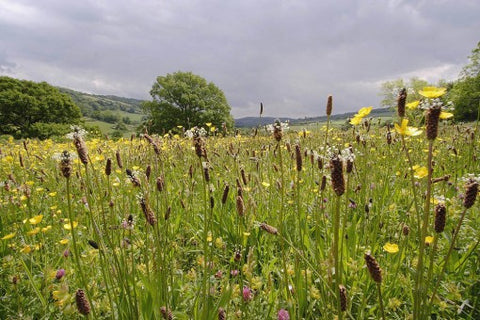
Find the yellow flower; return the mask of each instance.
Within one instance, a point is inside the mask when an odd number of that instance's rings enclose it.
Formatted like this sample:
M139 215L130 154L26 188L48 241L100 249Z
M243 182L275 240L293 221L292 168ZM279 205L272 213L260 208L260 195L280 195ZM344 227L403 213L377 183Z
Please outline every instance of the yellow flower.
M383 247L383 249L389 253L397 253L399 250L399 248L397 244L387 242Z
M406 106L407 108L412 110L413 109L417 108L420 102L421 101L417 100L406 104Z
M428 174L428 169L425 167L418 167L413 170L415 170L414 177L418 179L421 179L427 176Z
M418 93L424 97L429 98L437 98L445 94L446 92L446 88L428 87L424 87L422 91L421 89Z
M15 232L8 234L1 238L3 240L7 240L13 238L16 234L16 232Z
M52 228L52 227L53 226L49 225L45 227L40 230L45 233L46 232Z
M35 235L40 231L40 227L36 227L36 228L28 232L27 231L27 235Z
M206 123L207 128L208 127L212 126L212 123Z
M69 239L63 239L58 242L61 244L67 244L69 241Z
M442 111L440 115L440 119L445 120L443 119L448 119L453 117L453 114L449 112L444 112Z
M433 242L434 238L433 236L429 236L425 237L425 244L429 245L430 244Z
M65 223L67 224L63 224L65 225L63 226L65 230L71 230L71 224L69 223ZM78 222L77 221L73 221L73 228L76 228L78 226Z
M30 245L27 245L19 251L22 253L26 253L27 254L31 252L32 251L32 247L31 249Z
M43 215L39 215L35 216L28 220L31 225L35 225L41 222L43 218Z
M356 125L360 124L363 118L364 117L355 116L350 120L350 124L355 125Z
M56 196L57 192L51 192L48 194L51 198L52 197Z
M402 122L400 126L396 123L394 124L395 126L395 130L398 134L403 135L412 136L416 136L420 134L421 134L422 131L420 129L413 127L408 126L408 119L402 119Z
M359 116L363 118L364 117L370 114L371 111L373 107L371 106L369 107L364 107L359 110L357 114Z
M262 185L266 188L267 188L271 185L267 182L262 182Z

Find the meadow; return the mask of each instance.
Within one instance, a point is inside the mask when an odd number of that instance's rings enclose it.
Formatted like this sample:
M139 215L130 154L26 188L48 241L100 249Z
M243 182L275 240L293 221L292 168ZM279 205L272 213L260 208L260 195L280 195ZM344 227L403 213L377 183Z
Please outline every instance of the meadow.
M215 129L211 124L186 134L159 136L145 134L117 140L90 139L78 127L65 142L3 139L0 146L0 300L0 319L73 319L87 317L94 319L424 319L480 319L480 217L477 196L480 177L478 123L455 124L443 119L433 130L429 112L414 107L394 119L396 126L382 126L380 121L368 117L368 108L361 109L348 130L325 125L307 130L290 130L278 123L253 135L240 135Z

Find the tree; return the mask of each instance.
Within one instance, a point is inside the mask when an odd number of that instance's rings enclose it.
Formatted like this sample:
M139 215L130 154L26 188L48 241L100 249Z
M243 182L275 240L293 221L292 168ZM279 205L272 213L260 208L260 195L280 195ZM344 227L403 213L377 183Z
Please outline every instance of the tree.
M470 63L465 66L460 74L460 79L455 82L452 89L449 94L449 96L455 107L454 115L457 120L471 121L476 120L480 113L480 41L476 48L472 50L472 53L469 57Z
M19 80L3 76L0 79L0 134L10 134L17 138L28 137L35 137L46 138L52 135L59 134L63 134L63 130L68 130L68 124L78 124L82 116L79 109L68 95L60 93L58 89L50 85L45 82L37 83L31 81Z
M157 81L153 84L150 94L154 100L145 102L142 107L148 116L146 123L150 132L162 133L180 125L186 128L190 128L194 126L203 126L207 123L211 123L218 127L224 122L230 129L233 125L233 119L230 113L230 107L223 92L211 82L209 83L203 78L190 72L178 72L157 77Z
M424 87L429 86L428 82L413 76L407 83L403 79L399 79L382 83L381 87L381 91L379 95L382 97L381 105L385 107L395 107L397 104L397 100L398 92L403 88L408 88L407 102L410 102L421 99L421 96L417 92Z

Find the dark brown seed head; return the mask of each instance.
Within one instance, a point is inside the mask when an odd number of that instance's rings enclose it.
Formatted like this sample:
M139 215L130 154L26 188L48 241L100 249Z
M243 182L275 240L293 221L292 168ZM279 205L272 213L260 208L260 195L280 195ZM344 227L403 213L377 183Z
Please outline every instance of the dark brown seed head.
M75 298L76 302L77 308L80 314L84 315L88 315L90 312L91 308L86 296L84 290L80 289L79 288L76 292Z
M106 162L105 170L105 174L108 176L111 175L112 169L112 162L110 158L108 158Z
M79 158L84 165L87 165L88 163L88 153L86 145L82 137L78 135L76 135L74 139L74 144L76 148L78 155Z
M164 190L165 184L164 177L163 175L161 176L156 179L156 183L157 189L160 193L161 192Z
M194 137L193 141L195 149L196 155L200 158L202 157L207 158L205 146L205 141L202 137L198 136L196 137Z
M241 177L244 185L247 185L248 181L246 176L245 174L245 170L242 168L240 172L241 173Z
M389 145L392 143L392 136L390 131L388 131L386 137L388 146Z
M121 169L123 168L123 166L119 150L117 150L116 153L116 159L118 167Z
M353 161L351 160L347 160L346 165L346 172L347 174L352 172L353 170Z
M378 263L374 257L369 253L365 253L364 257L365 259L368 270L372 278L375 282L380 283L382 282L382 271Z
M441 106L433 106L427 110L426 117L426 135L428 140L435 140L438 134L438 129L439 119L441 111Z
M296 168L299 173L300 172L302 171L302 156L301 152L300 147L297 143L295 146Z
M264 107L263 108L263 103L260 103L260 117L263 113Z
M440 203L435 206L435 219L434 228L435 232L440 233L444 231L444 229L446 221L446 208L444 204Z
M226 320L226 311L222 308L220 307L218 310L218 320Z
M343 285L339 285L340 297L341 312L342 311L346 311L347 309L347 291L345 286Z
M225 204L227 200L229 191L229 186L227 183L224 188L224 189L222 197L222 204Z
M167 221L169 218L171 214L171 206L168 206L167 210L166 211L164 216L164 220Z
M157 220L154 213L146 201L145 198L142 197L139 202L143 213L148 223L152 226L156 224Z
M323 174L320 188L321 191L324 191L326 187L327 179L328 178L324 175Z
M88 240L89 245L93 248L98 250L99 248L98 244L94 241L92 240Z
M210 167L206 166L203 168L205 180L207 183L211 181L210 180L209 168Z
M277 235L278 234L278 230L274 227L263 222L263 223L260 224L260 228L271 234Z
M398 116L402 118L405 117L405 107L407 95L407 90L404 88L402 88L399 93L397 99L397 110Z
M73 170L72 166L72 162L71 157L68 151L63 151L61 155L60 168L62 174L65 178L69 178L71 175Z
M145 173L147 180L149 180L151 174L151 170L152 170L150 165L147 165Z
M327 116L330 116L332 112L333 106L333 99L332 95L329 95L327 99L326 112Z
M408 236L409 234L409 230L410 232L409 226L405 224L404 226L403 224L402 231L402 232L404 236Z
M245 213L245 208L244 204L243 197L239 196L237 196L236 201L236 207L238 215L242 217Z
M276 120L273 126L274 127L274 131L273 134L276 141L281 141L283 134L283 132L281 124L279 120Z
M465 187L465 195L463 201L463 206L468 209L474 205L478 191L478 184L475 180L471 179L470 179L467 183Z
M342 161L338 155L334 155L331 159L330 162L332 185L332 186L337 196L342 196L345 191L345 184L343 174L343 165Z

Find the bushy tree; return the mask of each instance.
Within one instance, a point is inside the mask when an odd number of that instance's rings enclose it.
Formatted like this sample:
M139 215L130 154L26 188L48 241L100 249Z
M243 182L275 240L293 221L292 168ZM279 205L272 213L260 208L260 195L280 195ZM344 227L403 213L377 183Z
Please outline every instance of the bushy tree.
M409 81L405 81L402 79L398 79L382 83L381 87L381 91L379 95L382 97L381 105L385 107L395 107L397 104L397 100L398 92L403 88L408 88L407 102L409 102L421 99L421 97L417 92L424 87L429 86L428 82L422 79L416 77L412 77Z
M231 109L227 101L223 92L211 82L209 83L203 78L190 72L175 72L175 73L157 77L157 81L154 83L150 92L153 100L144 102L143 107L148 117L146 124L149 131L159 133L167 131L175 127L180 125L186 128L190 128L194 126L203 126L207 123L212 123L218 127L224 122L228 127L233 127L233 119L230 113Z
M35 137L46 138L52 135L59 134L63 134L64 130L68 130L68 124L78 124L82 116L80 110L68 95L60 93L58 89L50 85L45 82L37 83L31 81L19 80L3 76L0 79L0 134L10 134L17 138L28 137Z
M455 105L455 118L459 120L470 121L476 120L480 113L479 108L480 110L480 41L476 48L472 50L471 56L469 57L470 63L464 67L460 75L460 79L454 84L453 88L450 92L449 97Z

